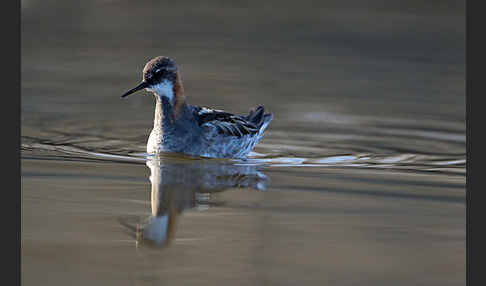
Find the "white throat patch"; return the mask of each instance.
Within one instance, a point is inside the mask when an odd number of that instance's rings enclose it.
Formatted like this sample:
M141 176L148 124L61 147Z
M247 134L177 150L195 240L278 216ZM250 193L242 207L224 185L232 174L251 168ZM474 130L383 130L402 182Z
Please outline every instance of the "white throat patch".
M154 92L159 96L168 98L170 103L173 104L174 98L173 86L172 82L168 81L169 80L164 80L158 84L153 86L147 90L149 90Z

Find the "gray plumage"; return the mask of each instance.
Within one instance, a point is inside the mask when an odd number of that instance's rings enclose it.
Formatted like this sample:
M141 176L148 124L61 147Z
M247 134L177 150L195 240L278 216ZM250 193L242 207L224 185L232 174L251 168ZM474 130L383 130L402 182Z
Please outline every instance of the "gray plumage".
M190 155L214 158L245 158L261 139L265 130L273 117L270 113L265 114L264 106L259 106L251 110L248 115L235 115L224 111L195 106L186 103L181 80L175 62L168 57L156 57L148 62L143 71L143 80L138 86L121 95L124 97L143 88L154 93L156 100L154 126L147 143L147 152L151 154L157 154L161 152L178 152Z
M218 110L214 110L190 105L186 105L183 111L179 116L177 120L172 120L171 107L167 101L162 97L162 103L156 103L156 111L157 105L162 104L162 125L158 122L154 122L154 127L149 138L147 146L147 152L152 154L163 152L179 152L194 156L198 156L214 158L245 158L263 136L263 132L272 119L272 114L264 114L264 107L260 106L253 110L246 116L240 116Z

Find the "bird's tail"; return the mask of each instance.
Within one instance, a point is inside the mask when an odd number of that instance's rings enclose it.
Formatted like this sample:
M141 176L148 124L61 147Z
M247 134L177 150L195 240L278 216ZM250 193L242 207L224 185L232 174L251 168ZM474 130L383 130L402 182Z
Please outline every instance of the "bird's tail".
M265 114L264 111L264 106L262 105L250 110L248 117L249 121L257 126L259 130L259 135L261 135L264 131L270 122L273 118L273 115L270 113Z

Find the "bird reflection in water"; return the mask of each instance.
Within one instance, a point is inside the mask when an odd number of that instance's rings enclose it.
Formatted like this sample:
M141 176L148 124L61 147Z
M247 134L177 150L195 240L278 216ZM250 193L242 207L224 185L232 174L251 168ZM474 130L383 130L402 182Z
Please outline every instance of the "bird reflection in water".
M134 227L125 220L119 222L129 229L136 240L137 246L144 245L159 247L167 246L174 236L178 216L185 210L195 208L203 209L209 207L211 194L233 188L248 188L262 191L266 189L267 177L258 170L258 166L250 165L239 165L232 162L217 160L210 160L190 159L178 160L155 157L148 160L145 164L150 168L151 196L151 215L145 223L138 224Z

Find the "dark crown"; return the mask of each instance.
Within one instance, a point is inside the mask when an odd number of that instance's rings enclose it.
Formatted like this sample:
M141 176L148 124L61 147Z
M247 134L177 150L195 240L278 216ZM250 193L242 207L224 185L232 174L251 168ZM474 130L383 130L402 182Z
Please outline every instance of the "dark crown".
M152 85L160 82L165 79L166 79L172 82L176 81L177 75L177 66L174 60L173 60L168 57L163 56L159 56L150 60L145 66L143 70L143 80Z

